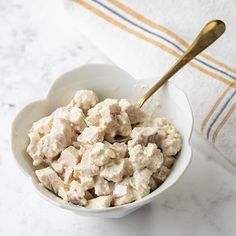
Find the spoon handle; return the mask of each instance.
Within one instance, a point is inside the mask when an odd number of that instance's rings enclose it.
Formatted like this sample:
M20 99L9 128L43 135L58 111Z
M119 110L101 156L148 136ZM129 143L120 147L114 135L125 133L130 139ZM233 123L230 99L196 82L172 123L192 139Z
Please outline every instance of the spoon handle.
M177 72L195 57L213 43L225 32L225 23L219 20L213 20L206 24L199 34L193 42L188 48L186 51L176 62L162 78L152 87L141 97L137 104L141 108L145 101L149 98L168 80Z

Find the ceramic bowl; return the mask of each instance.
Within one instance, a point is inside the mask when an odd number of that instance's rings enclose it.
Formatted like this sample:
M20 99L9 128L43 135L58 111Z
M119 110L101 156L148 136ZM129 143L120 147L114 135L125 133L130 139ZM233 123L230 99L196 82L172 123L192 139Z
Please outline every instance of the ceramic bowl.
M154 191L142 199L129 204L105 209L88 209L69 204L58 197L40 185L38 180L34 172L35 168L32 164L32 160L26 152L26 148L29 142L28 132L31 127L33 122L47 115L60 106L66 105L71 99L76 91L80 89L87 89L94 90L101 100L108 97L113 98L126 98L132 101L137 101L138 97L149 87L155 82L155 79L149 79L141 81L136 80L126 72L115 66L107 65L86 65L68 72L58 78L51 87L46 98L29 104L20 111L15 118L12 125L11 136L11 145L13 154L22 171L28 176L33 185L32 189L35 188L42 197L51 203L80 215L101 217L108 218L117 218L122 217L153 201L158 201L159 195L174 185L180 178L186 170L190 163L191 159L191 148L189 142L191 135L193 124L192 113L187 99L183 92L178 89L168 81L144 107L155 116L164 116L170 119L179 130L183 137L183 148L179 154L170 174L164 183Z

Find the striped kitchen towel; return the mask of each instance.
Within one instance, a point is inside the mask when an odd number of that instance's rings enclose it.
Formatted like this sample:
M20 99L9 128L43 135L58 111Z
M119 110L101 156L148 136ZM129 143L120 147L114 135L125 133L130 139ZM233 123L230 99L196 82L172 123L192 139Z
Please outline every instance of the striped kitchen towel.
M73 2L68 0L66 6L73 23L77 25L79 30L115 63L138 79L152 77L160 78L170 67L183 52L203 26L212 19L219 18L225 21L227 29L225 34L210 48L195 59L172 79L173 83L185 92L189 99L193 110L195 121L195 128L219 150L232 164L236 165L236 51L236 31L232 29L236 24L234 13L236 2L232 0L208 1L201 0L197 1L149 0L77 0Z

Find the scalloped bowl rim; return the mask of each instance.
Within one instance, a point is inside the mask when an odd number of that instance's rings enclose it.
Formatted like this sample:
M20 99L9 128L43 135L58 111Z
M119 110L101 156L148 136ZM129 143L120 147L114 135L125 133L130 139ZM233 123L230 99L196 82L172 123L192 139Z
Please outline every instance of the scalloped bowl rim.
M17 121L20 116L30 107L34 104L45 102L50 103L50 98L58 84L62 82L67 76L76 72L84 68L102 68L106 69L106 68L118 70L123 73L125 73L136 82L141 82L134 79L133 77L123 70L116 66L109 65L103 64L87 64L74 69L67 72L58 77L52 84L49 89L46 98L33 101L22 108L17 114L14 119L12 123L11 130L11 150L14 157L18 165L23 172L29 177L30 177L33 184L38 193L45 199L51 203L62 208L73 211L79 213L102 213L114 211L124 209L125 211L128 210L136 209L151 202L153 200L159 195L173 187L186 171L190 164L192 160L192 152L190 144L190 141L193 129L193 116L189 102L185 94L179 89L175 86L169 82L167 82L168 86L172 87L184 96L188 104L188 111L191 117L191 122L189 132L187 139L187 145L188 153L189 157L188 162L182 172L174 182L166 188L157 193L157 191L161 186L156 190L149 194L145 197L141 199L124 205L107 208L101 209L90 209L83 207L79 207L68 203L57 197L60 201L56 201L52 199L45 194L45 190L49 192L36 181L34 179L22 166L19 159L17 158L18 154L14 144L15 128L17 125Z

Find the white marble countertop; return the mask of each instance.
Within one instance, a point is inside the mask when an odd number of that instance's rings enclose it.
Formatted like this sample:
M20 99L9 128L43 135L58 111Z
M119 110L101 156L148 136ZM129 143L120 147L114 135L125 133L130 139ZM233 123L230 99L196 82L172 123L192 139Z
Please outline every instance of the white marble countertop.
M1 76L0 97L1 120L0 127L0 235L36 235L108 235L112 236L123 235L236 235L236 193L235 176L215 162L210 161L214 158L222 158L215 153L209 154L198 151L208 149L195 133L193 140L194 154L191 166L180 182L154 202L134 213L124 218L115 220L80 217L74 214L51 205L40 197L33 189L29 180L18 168L10 151L9 140L9 131L12 119L18 110L30 101L44 96L51 82L59 75L73 68L86 63L101 62L109 63L109 60L90 44L69 24L65 13L54 0L48 1L38 0L34 1L12 0L0 2L0 72Z

